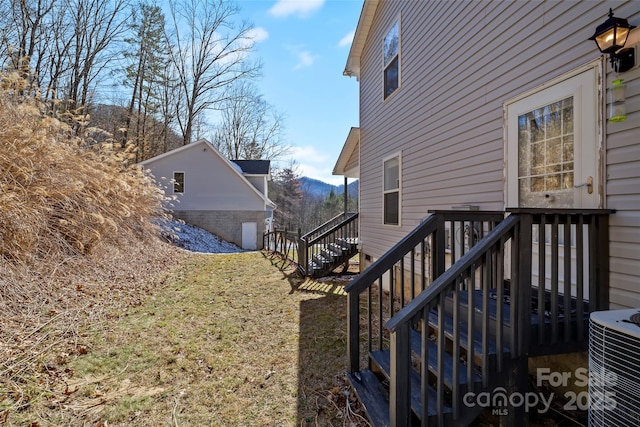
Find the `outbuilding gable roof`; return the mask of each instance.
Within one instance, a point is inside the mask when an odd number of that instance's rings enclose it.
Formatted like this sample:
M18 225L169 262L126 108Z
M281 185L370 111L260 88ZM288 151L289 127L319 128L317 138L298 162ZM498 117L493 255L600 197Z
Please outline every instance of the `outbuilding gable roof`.
M252 175L269 175L270 171L270 160L232 160L232 162L239 166L245 174Z

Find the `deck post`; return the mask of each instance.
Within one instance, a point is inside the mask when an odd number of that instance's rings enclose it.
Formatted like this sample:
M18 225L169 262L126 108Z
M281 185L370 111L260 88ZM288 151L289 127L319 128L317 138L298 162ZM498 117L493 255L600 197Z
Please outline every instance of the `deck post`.
M299 230L298 245L298 254L299 266L302 271L304 276L309 276L308 267L308 261L307 256L308 258L307 240L301 237Z
M390 374L389 403L390 425L396 427L411 426L411 411L410 407L411 403L410 370L411 365L410 344L409 336L410 332L408 323L404 323L398 327L398 329L390 332Z
M507 397L513 396L513 393L520 393L524 395L528 389L528 357L522 356L511 361L511 368L508 373L509 375L507 389ZM529 427L529 417L525 410L525 405L521 404L517 406L510 405L507 409L506 415L500 417L500 426L509 427L517 426L522 427ZM507 400L511 402L512 398Z
M445 223L442 215L436 213L433 215L438 215L437 220L437 225L435 233L433 233L432 242L432 248L431 252L432 256L432 262L431 281L433 281L445 271L445 243L446 245L445 236Z
M594 220L596 224L595 236L589 237L597 240L596 253L590 256L595 256L595 260L589 260L596 263L596 301L598 306L597 310L605 310L609 309L609 216L605 214L603 215L598 215Z
M360 319L359 304L359 294L356 292L347 292L347 342L347 358L349 366L348 367L350 373L354 373L360 371L360 353L359 348L360 344L359 340L360 336L360 327L359 323Z
M532 214L526 213L521 215L519 231L519 251L517 272L518 276L518 291L516 307L518 311L517 332L518 337L517 352L519 356L528 356L529 352L529 346L531 335L531 287L532 265Z

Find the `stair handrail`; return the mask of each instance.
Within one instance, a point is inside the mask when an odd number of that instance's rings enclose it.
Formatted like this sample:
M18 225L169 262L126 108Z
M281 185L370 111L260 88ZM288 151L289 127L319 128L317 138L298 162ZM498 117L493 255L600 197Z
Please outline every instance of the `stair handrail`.
M310 237L320 233L327 228L332 228L335 224L340 222L347 218L352 216L357 213L351 212L342 212L329 220L310 231L301 236L301 239L308 240Z
M427 236L434 233L443 222L443 218L439 214L435 214L428 217L417 227L410 233L405 236L388 251L345 287L345 292L359 294L365 290L400 259L405 256L407 252L421 242Z
M334 233L343 228L354 221L358 218L358 213L353 213L353 214L340 222L312 239L308 241L309 246L314 244L326 237Z
M518 390L527 383L526 356L548 344L574 349L584 335L584 319L588 319L588 312L608 307L608 215L614 211L599 209L509 209L509 214L483 235L460 257L452 260L447 270L436 264L439 256L445 249L440 232L440 222L447 221L447 215L458 218L482 213L437 212L399 242L346 287L349 311L348 332L349 341L347 350L350 372L358 372L360 344L359 306L361 301L367 312L372 312L372 285L378 281L376 293L382 295L383 275L390 274L384 289L391 303L390 318L383 319L381 310L377 317L380 330L374 332L381 337L384 328L389 360L389 410L391 425L409 425L413 408L410 392L413 341L416 330L421 333L422 369L418 383L422 391L422 421L427 417L426 391L430 380L425 352L434 333L439 358L435 367L438 423L442 424L444 411L443 362L441 355L445 345L445 316L451 316L453 325L451 358L455 361L460 360L460 304L466 304L465 315L469 338L476 327L480 334L482 362L473 363L473 346L467 354L468 362L462 370L454 364L451 383L457 385L450 391L454 420L462 418L462 392L457 379L466 372L466 385L471 383L475 369L481 370L482 388L497 387L495 381L508 381L508 387ZM405 284L402 273L407 255L411 250L409 278L414 276L412 259L425 250L425 241L430 236L434 260L432 282L407 303L394 303L394 286ZM551 245L550 279L545 279L545 251L534 251L534 245ZM570 259L573 248L577 251L576 294L572 296ZM547 316L544 305L550 303L551 331L543 325L539 317L532 323L532 316ZM576 316L575 324L555 306L556 302L564 302L563 311L575 306ZM487 352L490 346L495 352L494 366L489 367ZM431 331L431 316L436 311L437 317L436 325ZM396 263L398 268L399 282L393 282ZM490 299L495 299L495 313L491 314ZM541 274L543 282L532 280L534 274ZM360 294L368 289L369 296L360 301ZM587 284L589 294L584 299L583 286ZM495 331L489 317L495 314ZM507 256L511 263L508 272L506 263ZM564 256L562 264L558 266L559 256ZM413 247L423 245L416 254ZM559 271L567 274L559 279ZM535 285L537 297L532 292ZM537 271L532 268L535 260Z
M348 316L347 334L348 338L347 353L349 372L358 372L360 360L360 352L359 333L360 329L359 318L359 298L361 294L369 289L377 282L381 281L383 275L392 270L393 266L400 262L415 248L431 236L433 246L432 251L436 254L445 251L445 223L449 221L474 221L498 223L504 219L504 211L429 211L429 216L384 254L369 266L355 279L344 288L347 294ZM445 271L444 258L440 257L431 259L433 263L432 270L434 278L441 273ZM389 297L393 300L393 294Z
M514 229L520 221L520 215L510 215L503 221L497 225L495 229L476 244L466 253L450 268L433 281L429 288L420 294L400 310L396 315L386 322L384 327L391 332L396 332L402 324L410 322L414 317L418 313L425 307L434 301L441 293L450 291L456 279L460 276L473 265L506 235Z
M438 307L439 326L436 340L438 349L442 349L444 338L442 312L445 299L450 292L454 291L461 278L466 278L481 261L497 244L503 244L519 232L520 216L512 214L502 221L450 267L435 279L430 286L413 299L385 323L384 327L390 333L390 361L389 411L391 415L391 426L407 425L410 419L411 408L409 388L411 363L410 342L410 329L419 319L420 315L434 306ZM527 327L527 317L521 318L518 312L518 304L511 304L511 332L506 340L512 359L518 358L520 349L516 340L521 336L518 332ZM436 392L437 396L437 407L439 423L443 422L443 412L444 398L442 374L444 367L439 357ZM460 395L456 380L456 386L453 390L454 420L461 416L459 403ZM489 378L483 371L483 386L487 387ZM422 396L423 412L422 417L426 417L425 397ZM454 343L454 360L458 360L459 351ZM484 330L482 343L486 343L488 331ZM489 313L484 311L482 319L488 319ZM499 361L499 369L504 368L503 361ZM454 378L459 378L460 373L454 373ZM481 365L486 369L487 359ZM474 292L470 288L469 299ZM483 354L486 358L486 344ZM420 381L425 381L424 374ZM452 322L457 323L456 316ZM459 300L455 296L454 303ZM474 362L469 361L469 367ZM420 384L421 389L426 385ZM466 369L473 370L472 366Z

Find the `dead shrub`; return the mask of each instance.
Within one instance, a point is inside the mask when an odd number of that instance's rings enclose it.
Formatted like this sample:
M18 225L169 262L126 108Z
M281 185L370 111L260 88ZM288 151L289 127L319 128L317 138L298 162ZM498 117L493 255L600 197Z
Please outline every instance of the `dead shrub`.
M42 106L36 99L15 97L15 84L0 85L0 257L28 264L53 257L90 253L96 246L105 241L117 242L122 237L132 234L141 237L155 234L154 227L149 219L162 214L161 204L163 195L151 182L150 178L138 167L126 164L126 154L108 150L108 143L99 150L84 148L81 139L74 137L68 125L41 113Z

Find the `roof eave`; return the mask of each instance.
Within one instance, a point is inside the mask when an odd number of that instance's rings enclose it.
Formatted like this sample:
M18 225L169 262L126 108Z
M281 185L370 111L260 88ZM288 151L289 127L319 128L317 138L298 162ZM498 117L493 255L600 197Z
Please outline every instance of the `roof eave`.
M348 163L355 151L359 147L360 135L360 128L356 127L352 127L346 140L332 172L333 175L340 175L351 178L359 178L359 168L354 168L347 170L346 167Z
M349 54L343 75L351 77L355 76L359 82L360 76L360 61L362 52L372 24L379 0L365 0L362 9Z

